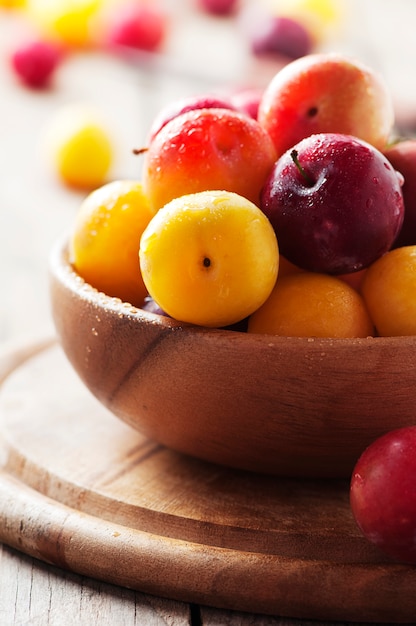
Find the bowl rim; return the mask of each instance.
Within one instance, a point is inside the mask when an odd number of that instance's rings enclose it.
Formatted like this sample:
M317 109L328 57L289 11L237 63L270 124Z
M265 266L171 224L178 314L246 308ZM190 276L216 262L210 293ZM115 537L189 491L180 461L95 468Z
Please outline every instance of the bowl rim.
M65 233L55 241L51 249L49 257L49 274L57 279L75 296L87 304L100 308L110 315L126 317L139 322L161 327L171 331L183 331L226 338L231 341L239 341L258 343L271 346L282 347L295 344L305 349L309 346L317 346L335 350L344 347L355 348L384 347L416 347L416 336L391 336L387 337L375 336L348 338L281 336L269 334L249 333L242 331L199 326L145 310L119 298L111 296L95 288L77 273L69 258L69 251L68 247L69 235Z

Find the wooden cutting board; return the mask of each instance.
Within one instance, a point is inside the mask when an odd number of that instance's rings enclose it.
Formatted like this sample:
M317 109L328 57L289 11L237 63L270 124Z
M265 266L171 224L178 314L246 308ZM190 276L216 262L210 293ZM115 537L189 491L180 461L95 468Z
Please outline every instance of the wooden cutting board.
M416 612L416 569L388 561L361 536L350 513L347 482L289 480L232 470L176 454L141 436L104 409L77 378L58 345L48 342L5 354L0 364L0 540L30 555L76 573L161 596L223 608L312 619L414 623Z

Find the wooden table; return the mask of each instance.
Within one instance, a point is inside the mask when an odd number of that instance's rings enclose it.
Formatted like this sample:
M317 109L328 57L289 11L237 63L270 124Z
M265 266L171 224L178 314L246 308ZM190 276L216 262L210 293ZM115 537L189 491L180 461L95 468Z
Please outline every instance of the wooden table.
M17 41L21 28L19 16L0 11L0 274L2 289L0 312L0 349L2 353L12 345L25 346L38 337L53 335L54 331L49 309L47 268L49 251L55 239L70 227L75 213L84 194L63 187L56 179L42 152L44 129L57 108L74 101L93 103L100 107L114 129L119 149L112 178L139 177L140 165L130 149L142 144L154 112L177 95L186 95L211 88L215 81L224 86L232 75L242 82L245 75L261 81L272 69L257 66L242 50L235 30L228 22L203 21L191 8L192 2L183 2L174 45L179 55L170 59L168 75L124 62L96 51L72 55L60 70L52 89L46 92L32 92L21 87L10 72L6 58L9 47ZM101 582L55 568L4 545L0 549L0 624L5 626L21 624L39 625L96 624L104 625L165 624L176 626L188 624L210 626L227 625L292 626L325 623L226 611L159 598ZM215 37L215 56L205 45ZM221 45L228 46L228 57L221 51ZM190 52L199 49L199 58L193 58Z

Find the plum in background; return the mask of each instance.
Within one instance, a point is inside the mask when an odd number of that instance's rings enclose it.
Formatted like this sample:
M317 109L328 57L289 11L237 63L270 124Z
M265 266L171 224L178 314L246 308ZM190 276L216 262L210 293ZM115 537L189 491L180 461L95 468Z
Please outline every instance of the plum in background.
M403 175L404 179L402 190L404 201L405 211L403 225L393 247L397 247L416 244L416 139L412 138L395 143L383 152L395 169Z
M196 3L200 9L212 15L223 16L228 16L235 12L239 4L239 0L196 0Z
M263 89L256 88L252 88L240 89L230 95L230 99L233 106L238 110L246 114L253 119L257 120L259 104L263 93Z
M153 314L162 315L162 316L171 317L165 312L161 308L154 300L151 296L146 296L142 309ZM248 318L245 318L233 324L222 328L222 329L238 332L247 332Z
M313 46L313 42L310 34L306 28L298 21L289 17L274 15L265 15L252 31L250 35L250 42L252 51L257 55L268 54L278 54L288 57L288 60L293 60L311 53Z
M106 38L107 44L111 47L116 47L121 46L148 52L157 52L161 47L167 34L168 26L168 22L167 15L160 9L154 6L150 3L137 3L131 2L116 8L108 21Z
M161 309L161 308L149 294L145 299L142 309L153 314L155 314L170 317L167 313Z
M200 94L172 101L165 106L161 110L154 119L149 132L149 142L151 142L160 130L170 121L182 114L191 111L205 108L209 109L213 108L237 110L236 105L232 103L231 99L225 97L221 97L214 94Z
M350 490L350 502L353 515L361 531L368 540L393 559L405 563L416 564L416 426L408 426L389 432L370 444L358 460L352 474Z
M261 207L273 225L278 239L280 252L294 265L307 270L333 274L345 274L363 269L389 250L396 238L403 222L404 206L401 188L402 179L383 154L371 145L352 136L335 133L320 133L304 139L278 159L271 172L261 193Z

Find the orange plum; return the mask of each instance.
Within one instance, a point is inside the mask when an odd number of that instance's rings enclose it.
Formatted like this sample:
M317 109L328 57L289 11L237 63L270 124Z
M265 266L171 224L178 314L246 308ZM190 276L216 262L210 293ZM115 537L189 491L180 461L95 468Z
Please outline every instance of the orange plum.
M374 331L373 324L361 295L343 281L333 276L311 272L300 272L287 275L278 279L273 290L265 303L251 315L248 321L248 332L283 336L348 338L371 336Z
M416 285L416 245L411 245L392 249L372 264L367 270L361 288L361 292L379 335L384 336L416 336L416 301L415 297Z
M147 295L147 290L142 279L138 257L140 237L152 217L149 205L140 182L133 180L115 180L96 189L85 198L79 208L69 242L69 254L70 260L79 275L96 289L110 296L119 298L136 306L141 306Z

